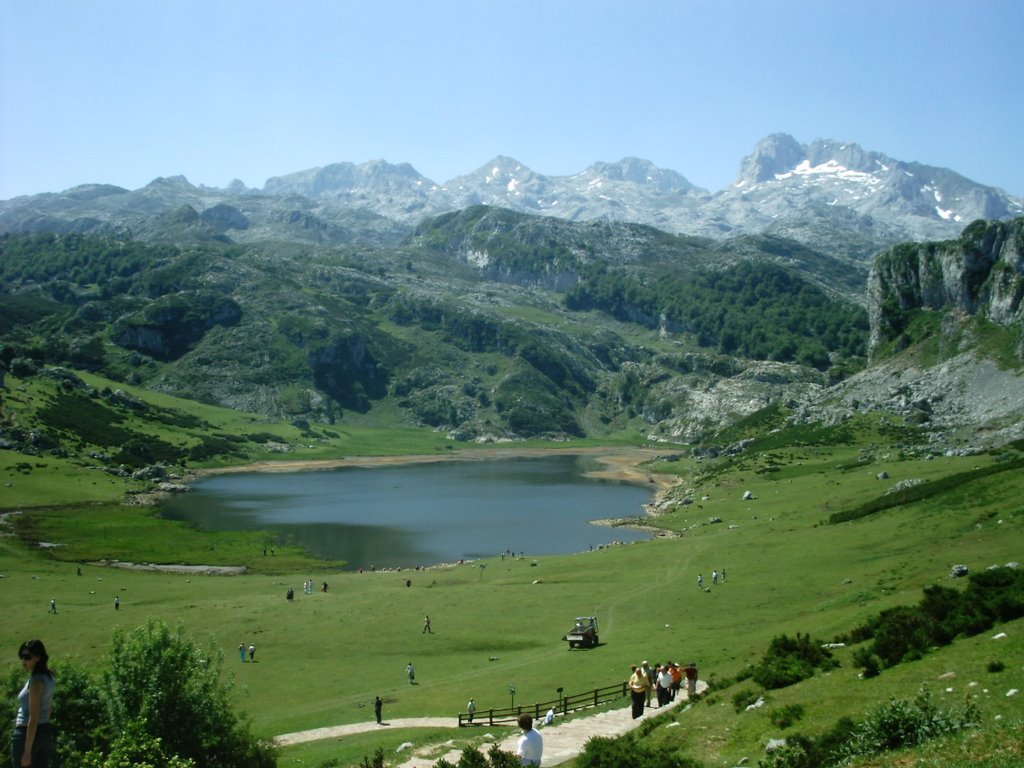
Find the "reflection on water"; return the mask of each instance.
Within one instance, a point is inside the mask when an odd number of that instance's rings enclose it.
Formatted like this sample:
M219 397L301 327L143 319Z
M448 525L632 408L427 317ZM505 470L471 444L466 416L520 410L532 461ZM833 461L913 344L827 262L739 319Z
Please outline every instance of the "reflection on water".
M317 557L345 561L352 567L406 567L490 556L509 550L534 555L583 551L617 541L633 541L649 537L642 532L588 524L593 519L642 515L642 505L651 499L649 487L583 477L583 472L594 467L587 458L569 456L545 458L434 463L289 473L243 473L211 477L195 483L191 493L172 498L161 508L167 518L190 521L207 530L266 530L283 534Z

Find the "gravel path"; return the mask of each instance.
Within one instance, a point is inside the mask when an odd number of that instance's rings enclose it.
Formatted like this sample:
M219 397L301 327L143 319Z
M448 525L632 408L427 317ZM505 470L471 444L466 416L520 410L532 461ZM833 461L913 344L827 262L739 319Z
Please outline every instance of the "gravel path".
M660 714L662 710L656 707L647 708L641 718L632 720L629 706L563 722L556 721L555 725L539 729L544 741L543 767L561 764L577 756L587 741L594 736L613 737L620 736L637 727L643 720ZM283 746L368 732L383 728L451 728L463 735L469 735L475 731L459 729L455 718L425 717L388 720L380 726L371 721L316 729L277 736L276 744ZM422 754L413 753L399 768L432 768L442 757L454 764L458 762L462 749L450 748L441 755L436 752L446 749L443 744L422 748ZM499 740L492 737L489 741L496 742L502 750L514 752L519 736L518 731ZM667 705L666 709L677 708L686 704L689 698L683 690L675 701ZM492 731L505 731L508 726L498 726L491 730L483 725L485 736L490 736ZM698 680L698 693L706 690L706 683Z

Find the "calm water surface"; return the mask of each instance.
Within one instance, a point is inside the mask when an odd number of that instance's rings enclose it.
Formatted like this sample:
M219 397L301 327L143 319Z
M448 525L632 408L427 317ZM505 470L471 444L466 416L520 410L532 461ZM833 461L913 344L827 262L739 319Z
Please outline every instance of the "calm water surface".
M174 497L161 508L168 518L189 521L206 530L264 530L282 533L316 556L347 561L350 567L407 567L491 556L506 550L533 555L579 552L617 541L634 541L650 537L643 532L588 524L595 519L641 515L653 492L652 487L584 477L583 473L598 466L588 457L563 456L538 459L509 459L486 461L463 461L289 473L244 473L216 476L196 482L191 493Z

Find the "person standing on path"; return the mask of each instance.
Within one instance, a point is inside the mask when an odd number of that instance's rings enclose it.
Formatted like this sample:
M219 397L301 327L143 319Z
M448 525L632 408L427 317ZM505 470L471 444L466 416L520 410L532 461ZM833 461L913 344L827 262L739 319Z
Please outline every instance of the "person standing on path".
M378 695L375 699L374 706L376 721L378 725L382 724L382 700Z
M688 697L693 697L696 692L696 686L698 675L696 663L692 662L683 669L687 682Z
M516 753L522 766L540 766L543 752L543 740L539 733L533 729L533 720L531 715L524 713L518 717L518 726L524 731L519 740Z
M640 669L634 665L630 666L632 673L628 683L631 695L631 713L633 719L637 719L643 715L645 705L648 682L646 677Z
M670 662L670 670L672 678L671 699L674 701L681 687L681 683L683 675L682 670L676 662Z
M475 700L472 696L467 703L468 722L472 725L477 707L476 706Z
M415 669L411 661L407 666L406 670L410 684L415 685Z
M646 706L649 707L656 684L656 676L654 671L649 665L648 660L643 660L641 667L641 671L645 676L647 680L646 697Z
M424 619L424 623L422 633L432 633L431 622L429 615L425 615Z
M657 693L659 707L663 707L671 701L672 695L672 674L670 669L669 662L659 667Z
M54 737L50 727L50 715L56 683L53 675L48 666L48 654L41 640L36 639L21 643L18 654L23 668L30 676L18 695L18 709L11 743L12 765L16 767L49 768L51 761L55 756Z

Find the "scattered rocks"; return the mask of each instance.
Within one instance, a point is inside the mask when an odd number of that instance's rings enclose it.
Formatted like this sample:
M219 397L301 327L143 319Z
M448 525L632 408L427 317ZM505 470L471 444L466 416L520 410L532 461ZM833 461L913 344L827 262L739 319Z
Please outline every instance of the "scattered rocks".
M924 480L917 478L909 478L902 481L891 487L886 491L886 495L888 495L906 490L910 488L924 483Z
M757 700L751 704L746 707L746 711L754 710L762 707L767 703L763 697L759 696Z

